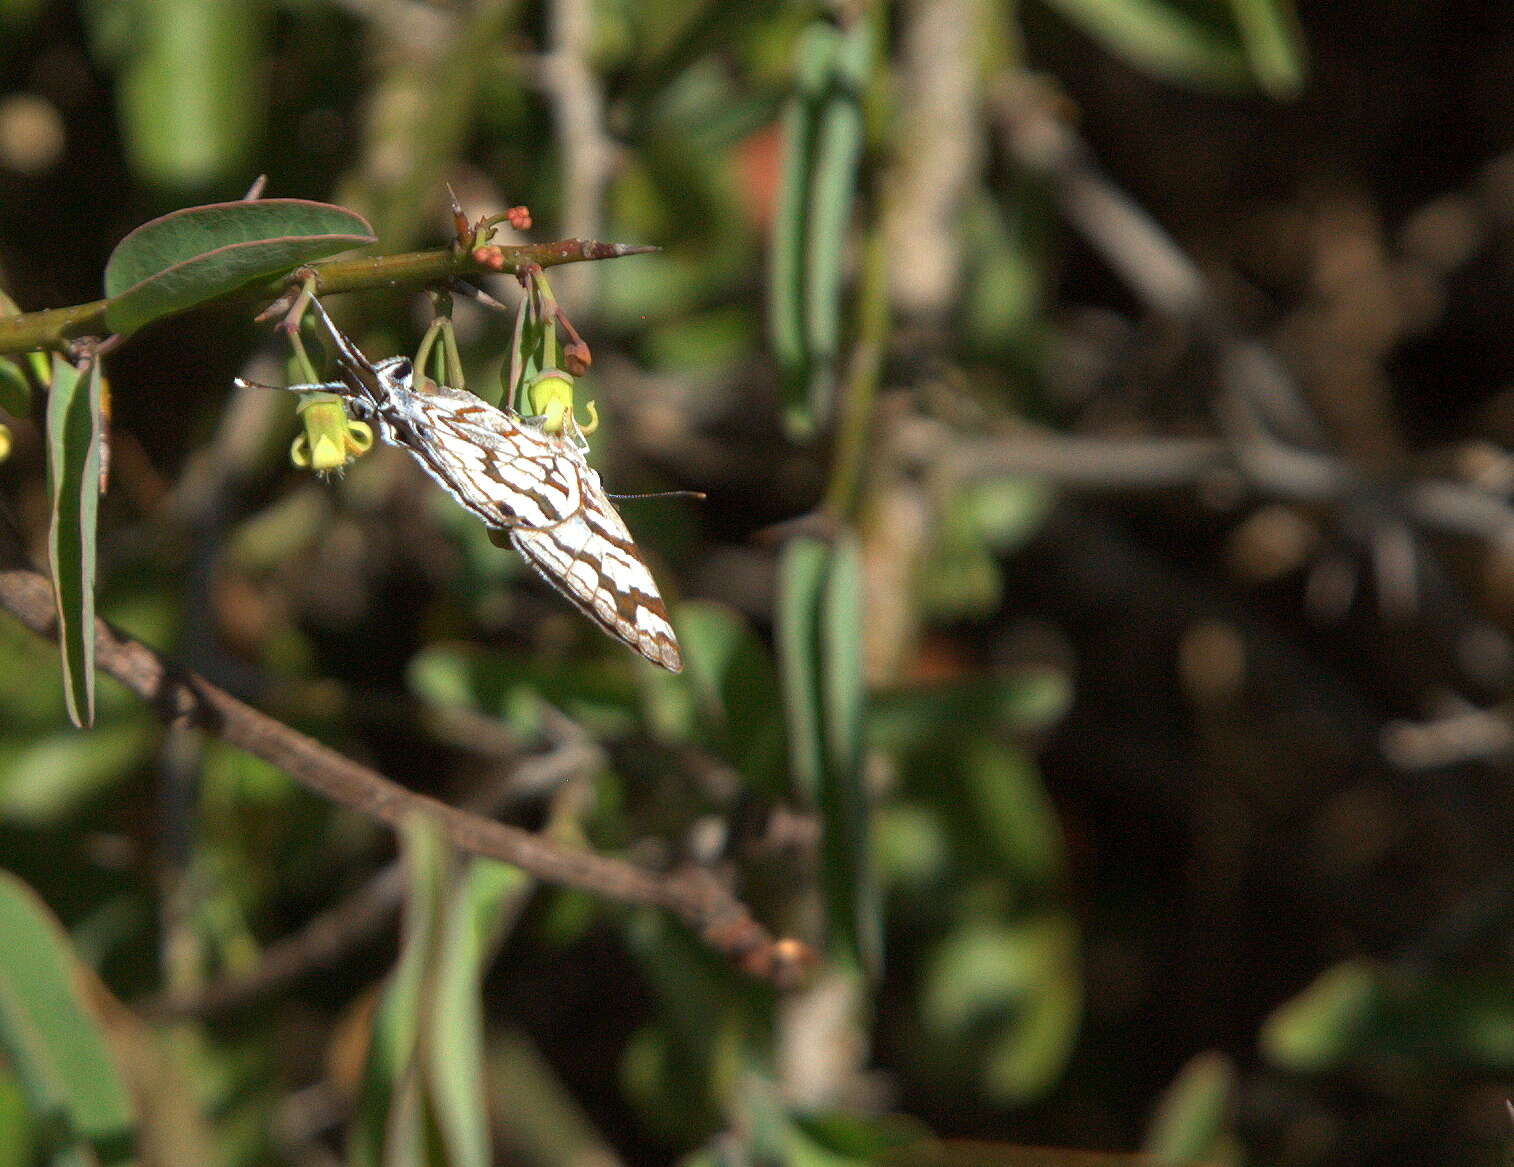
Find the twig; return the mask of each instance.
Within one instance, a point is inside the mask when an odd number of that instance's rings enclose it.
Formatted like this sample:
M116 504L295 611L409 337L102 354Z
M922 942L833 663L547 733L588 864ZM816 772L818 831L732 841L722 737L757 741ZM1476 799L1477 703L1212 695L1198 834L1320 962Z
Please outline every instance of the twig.
M1322 428L1293 376L1265 344L1241 334L1195 265L1153 219L1100 171L1084 143L1057 116L1047 94L1030 82L1009 82L1002 86L995 100L1007 147L1022 164L1049 177L1064 214L1151 309L1194 324L1217 355L1222 392L1216 399L1216 414L1239 469L1251 484L1270 494L1294 499L1339 499L1370 484L1325 448ZM1503 500L1471 486L1444 480L1405 483L1384 494L1420 525L1445 532L1503 541L1514 540L1514 510Z
M313 969L329 966L353 948L377 936L396 915L405 893L405 869L402 861L392 861L337 904L307 921L298 931L267 946L253 968L228 975L185 992L161 994L139 1004L138 1011L151 1018L206 1017L245 1005L279 989ZM539 758L526 759L510 769L509 782L491 782L478 798L470 800L469 811L491 816L516 793L537 791L585 770L602 760L602 750L586 740L571 740Z
M485 248L487 262L475 253L445 249L317 263L309 266L317 278L315 293L322 295L382 288L444 284L454 277L503 271L517 273L534 264L543 268L643 253L655 249L581 239L569 239L552 242ZM0 318L0 354L61 347L68 338L108 332L105 321L106 300ZM285 294L289 277L280 275L252 284L219 302L240 301L267 302Z
M1241 480L1260 496L1296 502L1339 502L1354 493L1372 490L1371 482L1354 474L1344 461L1331 455L1302 451L1276 443L1239 449L1219 439L1156 436L1135 438L1072 436L1038 429L992 437L964 438L934 420L913 416L899 421L894 432L904 454L916 463L941 463L963 479L1015 476L1046 478L1068 489L1094 491L1163 490L1190 487L1227 475ZM1397 501L1419 526L1442 533L1514 545L1514 507L1501 498L1468 484L1446 479L1420 479L1397 486Z
M1062 212L1145 304L1158 313L1194 325L1220 356L1220 377L1226 391L1241 394L1266 423L1267 432L1302 445L1316 447L1324 442L1320 425L1292 377L1268 349L1242 336L1196 266L1157 222L1099 169L1087 147L1057 115L1046 89L1021 78L1002 84L995 101L1006 146L1022 165L1049 178Z
M799 940L773 938L710 872L691 867L660 875L618 859L572 850L520 829L495 822L409 790L245 704L194 673L172 668L152 650L97 620L96 641L97 665L152 705L165 721L197 725L267 762L323 798L396 827L418 814L432 814L449 841L459 849L510 863L545 882L574 887L629 904L660 907L675 913L706 943L754 975L782 984L794 983L810 961L810 949ZM36 634L51 637L56 633L52 589L45 577L26 569L0 570L0 604Z

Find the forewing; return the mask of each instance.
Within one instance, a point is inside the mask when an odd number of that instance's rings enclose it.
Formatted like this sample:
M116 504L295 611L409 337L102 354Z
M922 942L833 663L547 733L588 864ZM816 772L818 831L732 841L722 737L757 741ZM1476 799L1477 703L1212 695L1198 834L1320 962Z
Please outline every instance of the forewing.
M410 403L415 423L403 442L430 475L463 505L492 528L546 527L570 520L582 506L579 464L572 451L469 394L466 400L416 395Z
M628 645L646 658L676 673L682 670L682 660L670 620L651 573L636 548L627 527L604 494L595 472L579 461L581 508L567 521L544 527L518 527L511 532L511 542L527 561L604 631Z
M492 528L508 531L512 544L543 577L605 631L655 663L677 673L682 667L681 656L665 605L626 525L605 495L597 475L569 439L550 436L465 392L440 386L434 393L408 395L402 440L430 475L462 504Z

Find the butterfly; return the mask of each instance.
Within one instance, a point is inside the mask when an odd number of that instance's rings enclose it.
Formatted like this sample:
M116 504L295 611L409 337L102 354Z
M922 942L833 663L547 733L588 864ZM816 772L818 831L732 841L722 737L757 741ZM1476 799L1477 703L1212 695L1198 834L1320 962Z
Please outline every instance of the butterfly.
M437 483L490 529L491 538L508 541L542 577L602 629L649 660L675 673L682 670L682 658L667 609L626 525L603 489L599 474L585 462L586 443L571 422L555 433L530 419L492 405L468 391L417 379L411 360L403 355L370 362L313 297L310 302L333 339L342 380L286 387L295 393L328 392L341 395L353 415L374 425L383 440L407 450ZM238 387L256 385L238 378Z

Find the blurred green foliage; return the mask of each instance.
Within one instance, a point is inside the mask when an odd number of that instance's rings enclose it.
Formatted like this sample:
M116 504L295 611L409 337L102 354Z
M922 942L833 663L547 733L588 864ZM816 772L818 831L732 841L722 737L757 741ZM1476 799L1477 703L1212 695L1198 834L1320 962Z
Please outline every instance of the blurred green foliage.
M1329 1083L1374 1075L1427 1111L1437 1078L1514 1070L1514 1010L1498 975L1318 955L1215 1021L1203 950L1159 968L1129 936L1164 931L1184 894L1146 871L1117 869L1128 831L1161 852L1187 812L1152 812L1114 774L1051 790L1039 758L1077 703L1115 687L1017 608L1035 603L1021 560L1054 521L1064 495L1044 480L957 472L893 439L901 415L926 417L961 441L1079 418L1049 387L1068 347L1055 304L1077 263L1042 182L1004 154L993 103L1048 56L1097 54L1114 92L1198 93L1258 108L1305 93L1311 70L1290 0L1050 0L1045 4L580 3L338 3L333 0L0 0L6 90L37 90L67 113L67 149L40 178L0 170L0 281L25 307L111 295L110 327L139 336L111 355L113 486L99 501L102 364L0 357L0 411L17 444L0 471L18 552L49 546L61 600L63 656L0 617L0 935L0 1162L220 1164L770 1164L1135 1162L1014 1144L1135 1145L1162 1163L1370 1162L1278 1145L1329 1109ZM600 636L391 449L317 484L289 466L294 402L225 392L233 374L286 358L226 313L159 319L376 236L376 254L450 243L446 182L474 215L529 204L538 239L580 236L662 246L663 253L559 270L554 286L596 357L576 392L603 410L590 457L613 491L705 490L709 500L626 500L624 512L669 599L687 668L659 673ZM820 955L800 988L782 993L734 967L666 914L619 905L451 851L431 824L411 823L398 851L374 823L321 804L282 773L91 678L94 593L106 618L295 727L449 803L484 801L559 844L621 854L657 871L704 865L778 934L804 938ZM456 337L470 384L513 395L557 355L543 328L523 333L521 378L510 381L514 319L457 300ZM413 290L343 299L344 323L374 356L410 350L424 327L424 299ZM236 1008L169 1009L348 925L341 943ZM1202 721L1140 692L1115 757L1142 755L1142 720ZM1092 603L1068 619L1119 631L1123 609ZM1195 835L1234 809L1219 795L1192 813ZM259 170L282 200L234 203ZM1205 837L1183 861L1201 867L1234 840ZM944 252L947 290L930 302L925 269ZM956 102L916 140L909 119ZM933 18L968 29L941 48ZM919 192L952 187L940 216ZM592 757L553 771L573 745Z

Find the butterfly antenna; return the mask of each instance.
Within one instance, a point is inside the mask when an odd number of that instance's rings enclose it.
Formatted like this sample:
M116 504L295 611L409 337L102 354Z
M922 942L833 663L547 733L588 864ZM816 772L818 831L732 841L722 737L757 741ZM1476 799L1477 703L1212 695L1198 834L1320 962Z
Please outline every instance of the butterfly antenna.
M336 326L317 297L312 296L309 300L310 305L329 333L336 348L338 362L349 385L376 405L382 403L387 396L377 370L350 338Z
M680 497L704 500L708 497L705 492L692 490L673 490L669 491L627 494L618 494L606 492L606 497L619 501Z

